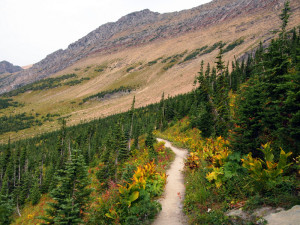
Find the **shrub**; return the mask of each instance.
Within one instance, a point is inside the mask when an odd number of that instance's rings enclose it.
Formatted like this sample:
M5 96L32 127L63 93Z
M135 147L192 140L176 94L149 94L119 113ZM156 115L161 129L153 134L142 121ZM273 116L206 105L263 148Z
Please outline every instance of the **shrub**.
M130 66L132 67L127 68L126 71L128 73L136 67Z
M280 177L289 167L292 163L287 163L287 159L292 153L286 153L281 149L279 160L278 162L275 162L274 159L273 149L271 148L270 143L265 143L267 144L263 145L261 150L264 155L264 160L257 158L253 158L250 152L246 157L242 159L243 167L247 169L250 175L254 182L255 186L258 190L264 190L270 186L272 186L277 183L277 179L279 176L282 181L282 177Z
M244 39L239 39L230 44L228 44L228 46L223 50L223 54L232 50L237 46L242 44L244 41Z

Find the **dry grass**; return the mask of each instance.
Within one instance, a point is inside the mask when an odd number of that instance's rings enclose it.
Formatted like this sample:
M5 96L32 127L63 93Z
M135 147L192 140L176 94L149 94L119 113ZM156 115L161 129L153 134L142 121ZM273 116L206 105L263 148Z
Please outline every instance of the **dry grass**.
M58 113L62 116L70 116L68 120L69 125L77 124L84 121L106 116L115 113L123 112L129 109L134 95L136 96L136 108L159 101L163 92L167 95L172 96L188 92L193 89L193 82L199 71L201 60L212 65L217 54L217 49L211 53L186 62L181 64L177 64L165 72L162 68L166 65L160 61L149 67L147 63L160 57L164 58L187 51L191 51L206 45L210 46L219 41L227 42L228 43L236 40L241 37L245 38L245 42L231 51L225 54L224 58L225 62L233 60L234 56L238 56L251 49L257 46L258 42L266 39L272 35L269 31L278 28L280 24L278 16L271 14L259 15L254 14L234 19L229 22L217 24L211 27L170 39L157 41L143 46L132 47L116 52L108 54L98 53L81 60L74 65L54 75L54 77L69 73L76 73L79 78L84 77L90 77L91 79L73 87L64 86L48 90L38 91L25 93L15 97L14 100L25 103L24 107L11 110L9 109L2 112L6 114L11 114L23 112L36 112L42 115ZM117 88L122 85L125 86L138 86L139 88L131 94L103 101L91 101L81 105L77 104L84 98L102 91ZM37 128L32 128L16 133L11 133L0 136L2 142L6 142L9 135L13 141L58 128L58 122L48 122ZM290 27L299 25L300 14L298 9L291 18ZM95 71L98 67L105 68L101 73ZM134 67L134 69L128 72L126 70L130 67Z

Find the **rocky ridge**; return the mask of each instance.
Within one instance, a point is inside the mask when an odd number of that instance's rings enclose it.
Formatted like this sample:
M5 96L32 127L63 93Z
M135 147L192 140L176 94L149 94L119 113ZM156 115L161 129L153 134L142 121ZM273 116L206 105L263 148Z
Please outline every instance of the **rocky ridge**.
M61 49L53 53L49 54L46 58L35 64L30 68L3 79L0 84L0 94L12 90L29 83L42 79L62 70L73 64L83 58L96 53L104 54L115 51L134 46L138 46L162 39L165 39L180 35L185 33L203 29L214 24L222 23L239 16L242 14L250 14L265 10L274 10L280 8L283 4L284 0L215 0L211 2L188 10L172 13L160 14L147 9L129 14L121 18L116 22L104 24L84 37L71 44L65 50Z
M11 63L6 61L1 61L0 64L0 74L9 73L13 73L21 71L23 69L19 66L15 66Z

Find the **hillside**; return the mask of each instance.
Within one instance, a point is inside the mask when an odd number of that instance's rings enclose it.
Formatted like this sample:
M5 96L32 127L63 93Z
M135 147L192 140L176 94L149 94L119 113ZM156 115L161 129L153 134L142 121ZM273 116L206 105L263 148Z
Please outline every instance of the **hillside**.
M266 224L271 219L265 214L281 211L281 215L288 212L294 214L299 210L300 128L299 124L300 106L299 96L300 78L300 28L287 26L292 18L288 1L280 11L278 33L268 42L260 42L253 53L245 55L251 48L241 53L243 60L234 59L229 66L225 59L249 42L244 36L227 43L221 40L192 50L174 49L172 54L152 59L144 56L145 62L135 60L126 65L126 60L143 55L136 48L111 54L110 61L99 61L103 56L97 54L51 77L24 86L5 94L0 100L1 113L0 130L3 136L15 133L22 140L16 141L6 136L7 144L0 144L0 224L90 224L95 225L118 224L151 224L156 222L186 224ZM198 61L199 65L191 91L173 96L163 91L157 102L140 108L137 103L142 105L164 88L177 83L182 76L173 76L173 72L182 67L187 67ZM76 121L77 110L90 110L106 103L106 108L116 107L113 115L70 126ZM38 113L38 104L33 102L33 98L47 100ZM68 99L74 93L80 95L67 105L61 99ZM282 220L296 225L299 219L286 217ZM92 92L87 87L101 85L106 88ZM186 151L173 148L168 141L189 151L185 159ZM171 215L166 202L173 202ZM47 131L38 136L38 127ZM51 132L56 122L61 128ZM180 86L170 86L168 90L180 89ZM166 143L156 141L157 137L165 139ZM165 184L175 182L176 189ZM69 110L75 112L73 116L66 114ZM157 200L166 195L165 201ZM155 53L161 53L158 46ZM88 118L86 111L82 118ZM153 45L145 45L144 50ZM201 58L212 59L205 62ZM80 93L75 91L85 87ZM125 106L126 97L129 103Z
M2 93L49 76L66 68L80 60L94 53L110 53L133 46L140 46L155 41L168 39L195 31L199 31L220 24L225 24L234 19L246 16L250 19L250 26L246 23L236 24L235 34L247 29L251 29L252 25L258 26L258 21L269 19L267 20L271 21L267 14L276 10L280 9L284 1L282 0L275 0L227 1L221 1L215 0L210 3L188 10L173 13L161 14L152 12L148 9L132 13L123 17L116 22L104 24L76 42L69 45L67 49L63 50L62 49L50 54L43 60L33 65L33 67L23 72L17 74L9 79L2 82L0 92ZM265 26L265 32L262 36L266 35L269 30ZM258 16L262 18L250 18L254 15ZM295 0L295 9L299 7Z
M1 61L0 64L0 74L9 73L13 73L21 71L23 69L19 66L14 66L13 64L6 61Z
M284 1L265 0L261 1L215 1L192 9L174 13L160 14L145 10L127 15L116 22L103 25L83 38L72 44L65 50L60 50L51 54L43 60L30 68L1 80L1 92L7 91L33 81L50 76L60 80L56 85L48 86L44 84L38 88L26 88L18 94L8 94L8 97L23 107L9 107L0 111L2 115L17 115L25 113L39 120L38 125L28 129L19 131L17 135L13 132L6 132L1 140L6 142L9 135L13 139L27 137L47 131L57 129L58 124L51 120L64 117L68 119L68 124L77 124L82 121L105 116L115 113L127 111L134 95L136 96L136 106L140 107L160 100L162 93L166 96L172 96L191 91L193 87L193 81L199 70L201 60L213 63L217 52L217 43L221 41L226 44L224 48L231 47L224 55L226 62L243 56L245 52L251 51L257 47L261 40L265 46L274 35L273 30L277 30L281 21L277 18ZM298 1L291 1L292 13L290 20L289 27L298 26L300 14ZM89 97L103 92L112 93L104 98ZM75 76L64 79L58 78L69 74L75 74ZM128 91L112 91L119 90L122 85Z

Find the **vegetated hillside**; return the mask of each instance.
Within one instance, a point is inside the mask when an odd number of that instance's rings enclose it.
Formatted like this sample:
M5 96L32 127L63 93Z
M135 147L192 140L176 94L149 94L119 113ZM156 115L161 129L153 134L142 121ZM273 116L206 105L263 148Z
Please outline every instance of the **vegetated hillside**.
M98 52L104 53L116 51L133 46L138 46L162 39L167 39L194 31L198 31L219 24L226 23L243 15L251 17L254 14L261 16L280 8L284 1L282 0L250 0L221 1L215 0L210 3L188 10L173 13L163 14L156 13L149 10L143 10L139 12L135 12L123 17L116 22L104 24L76 42L69 45L65 51L61 49L49 55L44 59L25 71L17 74L2 82L0 92L6 92L8 91L48 76L72 65L79 60L93 53ZM241 24L240 30L248 29L246 24ZM254 23L257 21L249 21ZM294 1L297 6L297 1ZM269 22L272 21L268 18Z
M117 22L103 26L91 33L74 44L64 52L72 51L72 57L78 57L83 50L87 54L79 60L71 60L72 65L46 79L6 94L6 98L18 103L19 107L9 107L0 111L1 115L18 116L25 113L27 117L34 116L38 121L35 125L20 131L17 134L13 131L3 134L1 140L6 142L10 136L12 140L28 137L59 128L54 119L65 117L70 124L77 124L84 120L88 120L126 111L129 107L134 95L136 96L136 106L142 106L159 101L163 92L168 96L172 96L190 91L194 88L193 81L199 70L201 60L214 63L218 45L221 40L224 45L224 61L234 60L234 55L238 58L244 55L244 52L253 51L261 40L265 46L275 34L271 31L277 30L280 24L278 17L282 5L282 1L214 1L210 3L193 9L175 13L159 15L148 11L137 12L124 17ZM134 35L139 30L155 29L149 33L157 36L159 32L154 28L160 26L164 23L167 27L161 28L163 36L152 41L147 41L137 44L113 44L113 41L105 41L98 37L106 33L102 30L107 26L116 26L114 35L108 40L114 40L125 35ZM61 54L54 54L55 56L45 59L39 64L51 69L51 61L56 65L64 65L59 70L70 64L60 60ZM293 13L290 19L289 27L299 25L299 1L292 1L291 5ZM90 51L88 46L100 46L100 43L113 45L104 50ZM41 74L42 67L34 66L26 72L35 76ZM187 27L192 28L181 32L176 28L181 22L182 28ZM129 40L124 39L116 43L125 43ZM120 91L122 86L128 91ZM103 93L111 93L100 98ZM67 74L76 74L68 78ZM237 13L242 11L248 13ZM152 22L150 28L148 23ZM118 30L122 30L121 34Z
M184 205L191 224L236 224L255 223L259 218L252 216L249 221L224 215L228 209L242 208L252 210L260 206L284 207L288 208L299 203L299 133L299 82L300 30L295 28L287 32L286 22L288 21L289 7L286 3L281 15L282 25L276 39L272 40L267 50L261 43L255 54L248 55L244 63L237 60L232 62L233 68L230 72L223 60L224 44L219 43L214 65L201 62L196 81L198 85L193 92L168 98L163 94L159 103L136 109L134 97L129 111L75 126L67 128L65 120L61 120L61 128L58 132L46 133L41 136L0 146L1 189L0 196L1 222L9 224L14 217L16 224L31 224L45 221L50 223L83 224L148 224L160 210L160 204L154 199L161 195L166 180L165 169L171 157L171 153L160 144L155 144L152 131L188 148L192 152L186 162L187 191ZM67 85L76 76L69 74L61 78L49 81L45 85ZM115 90L92 96L99 99L119 91ZM39 83L29 88L34 89L45 84ZM45 209L45 199L50 202Z
M12 64L6 61L1 61L0 64L0 74L9 73L13 73L21 71L23 69L19 66L15 66Z

